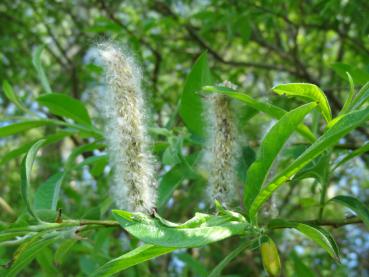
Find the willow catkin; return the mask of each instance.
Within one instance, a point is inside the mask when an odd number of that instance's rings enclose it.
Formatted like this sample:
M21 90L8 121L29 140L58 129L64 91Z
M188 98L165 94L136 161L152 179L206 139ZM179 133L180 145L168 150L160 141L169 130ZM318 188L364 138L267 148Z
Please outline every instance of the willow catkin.
M208 149L208 158L209 176L208 180L209 184L209 193L212 200L218 200L227 206L235 199L237 178L237 174L236 169L239 150L237 135L237 130L231 108L231 101L229 97L221 94L214 94L209 96L207 109L208 115L208 137L207 141ZM230 85L228 82L222 84L229 87Z
M154 159L149 150L149 140L146 128L145 119L145 108L143 94L141 87L141 74L132 57L115 46L110 44L104 44L99 46L99 52L105 66L107 90L99 104L103 107L106 123L106 138L110 157L110 161L114 171L114 179L115 183L112 189L112 194L117 206L122 209L151 213L155 207L157 182L155 178L155 173Z

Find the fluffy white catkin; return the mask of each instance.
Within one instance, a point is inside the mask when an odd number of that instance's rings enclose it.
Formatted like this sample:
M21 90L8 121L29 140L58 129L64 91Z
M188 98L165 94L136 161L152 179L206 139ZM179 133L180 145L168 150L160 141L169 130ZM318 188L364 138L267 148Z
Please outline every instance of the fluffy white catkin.
M209 96L207 110L208 116L208 139L207 143L208 147L208 158L209 176L208 180L209 184L209 192L212 200L217 200L228 206L235 199L237 179L236 165L239 154L239 148L237 136L237 130L231 109L231 102L229 97L219 94L214 94ZM223 85L229 86L228 82Z
M155 166L154 159L149 149L149 139L146 128L145 119L145 109L143 93L141 89L141 74L132 57L115 46L110 44L104 44L99 46L99 52L105 66L107 88L108 88L99 104L103 109L106 122L106 138L110 157L110 161L114 171L114 185L111 191L118 208L149 213L155 208L157 182L155 178Z

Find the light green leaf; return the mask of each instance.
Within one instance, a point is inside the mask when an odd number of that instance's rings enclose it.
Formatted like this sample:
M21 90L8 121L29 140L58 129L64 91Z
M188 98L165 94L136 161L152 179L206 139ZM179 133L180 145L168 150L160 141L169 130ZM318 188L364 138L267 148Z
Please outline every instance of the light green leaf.
M368 102L369 96L369 82L365 82L367 83L360 89L352 103L352 109L357 109L361 107L367 100Z
M307 149L293 162L272 179L272 180L257 196L250 209L250 216L251 218L255 217L262 204L269 199L273 192L282 185L306 165L328 148L333 146L343 137L351 131L367 121L369 118L369 106L368 108L358 111L351 112L342 116L338 122L329 129L315 142Z
M198 136L202 136L204 133L203 126L205 126L203 116L203 110L201 97L197 93L203 86L211 84L212 79L208 64L207 54L205 51L197 60L193 66L186 80L183 91L182 95L179 109L179 113L184 122L190 131Z
M356 149L348 154L341 160L336 164L333 170L344 164L350 160L364 153L369 152L369 141L362 146Z
M44 183L38 188L35 194L34 204L34 208L37 209L47 209L56 211L57 203L59 196L60 188L64 178L64 172L59 172L61 173L57 173L52 176Z
M352 102L354 98L355 94L355 89L353 80L351 76L347 71L346 73L349 81L350 87L349 96L347 98L342 109L341 108L340 114L342 114L347 113L350 109L351 111Z
M146 244L135 249L123 255L108 262L99 268L94 272L93 271L92 277L101 277L110 276L114 274L122 271L128 268L141 263L176 250L176 248L159 246L152 245Z
M320 227L292 221L288 221L280 219L276 219L271 221L268 225L269 229L289 228L293 228L312 240L320 246L327 251L330 256L338 262L340 258L340 255L338 247L335 241L328 231Z
M226 87L204 86L201 91L208 92L212 92L219 93L227 95L244 103L252 108L262 112L266 114L275 119L280 119L283 115L287 113L287 111L279 107L265 101L259 101L254 99L248 95L244 93L238 92ZM314 134L304 125L299 125L297 131L307 139L312 142L314 142L316 138Z
M283 84L275 86L272 90L280 95L295 96L300 97L304 99L308 99L317 102L319 106L323 116L328 123L332 118L330 106L327 98L323 91L317 86L313 84L305 83L291 83L289 84Z
M46 93L50 93L52 92L49 82L45 73L43 67L41 63L41 55L43 50L43 46L38 46L35 50L33 54L32 61L35 68L37 72L38 77Z
M366 227L369 228L369 209L361 202L356 198L355 197L340 195L328 200L331 201L336 202L343 205L347 207L356 213L359 218L362 219Z
M185 223L181 224L172 223L157 217L153 218L142 213L132 213L125 211L113 210L113 216L126 231L146 243L163 246L181 248L198 247L222 240L231 236L245 234L247 229L252 227L248 223L236 221L235 217L227 216L216 216L196 213L195 217Z
M50 93L52 94L43 95L37 98L37 102L41 105L47 107L51 113L56 115L61 116L72 119L76 122L82 124L87 125L91 125L91 120L88 114L87 110L82 102L76 99L64 94L56 93Z
M17 108L24 112L28 113L29 111L20 101L18 97L13 90L12 86L5 80L3 82L3 90L8 99L15 104Z
M27 120L29 121L24 121L15 123L2 127L0 127L0 138L5 137L12 135L35 128L48 125L52 125L53 123L52 121L46 120Z
M309 103L293 110L285 114L281 118L270 130L266 135L262 142L259 150L258 157L248 170L246 183L244 189L244 201L246 209L248 211L252 203L262 187L263 184L268 176L268 174L273 163L277 156L288 139L307 114L313 110L316 106L316 103Z
M34 217L39 220L37 216L33 211L32 207L30 203L30 198L28 194L28 189L30 185L30 178L33 164L35 160L38 151L43 145L45 141L46 140L42 139L35 143L30 149L23 159L21 166L21 188L22 196L27 208L28 212Z

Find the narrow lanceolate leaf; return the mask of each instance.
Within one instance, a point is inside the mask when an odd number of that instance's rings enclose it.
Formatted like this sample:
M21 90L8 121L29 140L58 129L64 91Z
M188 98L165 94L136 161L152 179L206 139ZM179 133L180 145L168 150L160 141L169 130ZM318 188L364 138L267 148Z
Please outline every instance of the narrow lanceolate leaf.
M280 95L295 96L300 97L306 99L312 100L318 103L323 116L328 123L332 118L330 106L327 98L323 91L317 86L313 84L305 83L291 83L289 84L283 84L275 86L272 90Z
M352 109L357 109L361 107L365 102L369 100L369 82L365 82L367 83L360 89L352 103Z
M35 194L34 207L36 209L46 209L55 211L57 206L57 202L59 198L59 196L60 188L64 178L64 172L60 172L52 176L44 183L38 188Z
M101 277L110 276L114 274L122 271L130 267L149 260L157 257L171 252L177 248L158 246L146 244L135 249L119 257L108 262L99 268L94 272L93 272L92 276Z
M65 117L73 120L78 123L86 125L91 125L91 120L88 114L87 110L83 104L83 103L78 100L67 95L62 94L58 93L50 93L52 94L43 95L37 98L37 102L41 105L47 107L51 113L56 115Z
M208 64L207 53L205 52L198 58L196 62L193 66L186 80L183 91L179 108L179 113L184 122L190 131L198 136L202 136L204 132L203 126L205 126L203 119L203 110L201 97L196 93L200 91L203 86L211 84L212 79Z
M35 140L25 144L17 148L4 154L5 155L0 158L0 166L21 155L25 153L31 148L33 144L37 142L39 140ZM49 136L45 138L45 142L44 145L48 145L59 141L68 136L73 134L73 132L67 131L63 131L56 133Z
M9 269L4 272L4 277L9 277L18 276L18 273L24 269L43 249L58 240L58 237L54 236L50 236L46 238L39 238L36 240L32 240L21 245L22 249L17 256L15 261L11 265Z
M273 192L282 185L306 165L328 148L336 144L339 140L341 138L357 127L366 122L369 118L369 107L359 111L354 111L344 115L340 119L340 120L329 129L315 142L307 149L293 162L278 174L257 196L252 205L249 213L251 218L255 217L262 204L269 199Z
M28 112L28 110L20 101L18 97L13 90L12 86L6 81L3 81L3 90L8 99L15 104L17 108L25 112Z
M320 227L292 221L288 221L279 219L276 219L271 221L267 226L271 229L288 228L292 228L300 232L323 248L331 257L337 261L339 261L340 255L338 247L335 241L328 231Z
M246 209L249 210L250 206L262 187L263 184L267 177L273 162L288 139L307 114L318 105L315 103L309 103L293 110L285 114L270 130L262 141L259 151L259 155L255 162L250 167L247 173L247 178L244 190L244 201Z
M222 240L231 236L245 234L247 233L247 229L252 227L248 223L239 221L234 217L226 215L224 216L216 216L197 213L194 217L185 223L181 224L172 223L159 217L153 218L142 213L131 213L126 211L114 210L113 214L115 218L124 229L132 235L146 243L168 247L185 248L194 247L198 247Z
M341 160L335 165L334 169L335 169L344 164L350 160L364 153L369 152L369 142L367 142L367 143L351 152L348 154Z
M30 203L30 198L28 193L28 189L30 185L30 178L33 164L35 160L38 151L43 145L45 141L44 139L35 143L30 149L23 159L21 166L21 191L23 199L26 205L28 211L31 215L37 219L39 219L38 218L34 212Z
M239 256L242 252L251 247L253 246L254 240L245 240L239 244L238 247L231 251L217 266L213 269L208 277L216 277L221 276L221 273L226 266L234 259Z
M0 138L5 137L12 135L13 135L35 128L39 127L53 124L54 123L48 120L26 120L28 121L24 121L15 123L2 127L0 127Z
M36 48L33 54L32 61L35 68L37 72L38 76L39 79L46 93L51 93L52 91L50 87L49 82L46 75L42 65L41 62L41 55L43 50L43 46L40 46Z
M205 92L214 92L223 94L227 95L244 103L252 108L264 113L275 119L279 119L288 112L287 111L279 107L267 102L263 101L259 101L254 99L248 95L244 93L235 91L226 87L206 86L201 89ZM310 130L307 126L301 124L297 129L300 134L313 143L315 140L315 136Z
M362 219L366 227L369 228L369 209L361 202L356 198L355 197L340 195L335 197L330 200L345 206L355 212L360 219Z
M355 89L353 80L351 76L347 71L346 74L348 78L350 86L350 89L349 94L345 102L343 107L340 112L340 114L342 114L347 113L350 109L351 111L352 102L354 98L355 94Z

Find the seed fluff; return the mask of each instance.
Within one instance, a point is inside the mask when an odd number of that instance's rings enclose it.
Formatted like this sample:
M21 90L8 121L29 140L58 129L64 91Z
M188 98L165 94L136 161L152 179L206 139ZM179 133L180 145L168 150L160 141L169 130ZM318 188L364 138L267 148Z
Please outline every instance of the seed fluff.
M150 140L147 132L144 97L141 87L141 73L132 56L127 53L122 51L114 45L106 43L99 46L99 53L105 67L107 90L102 97L100 105L105 119L105 134L110 158L110 162L114 172L114 184L111 190L113 197L118 208L138 212L151 213L155 207L157 182L155 176L155 163L154 158L150 151Z

